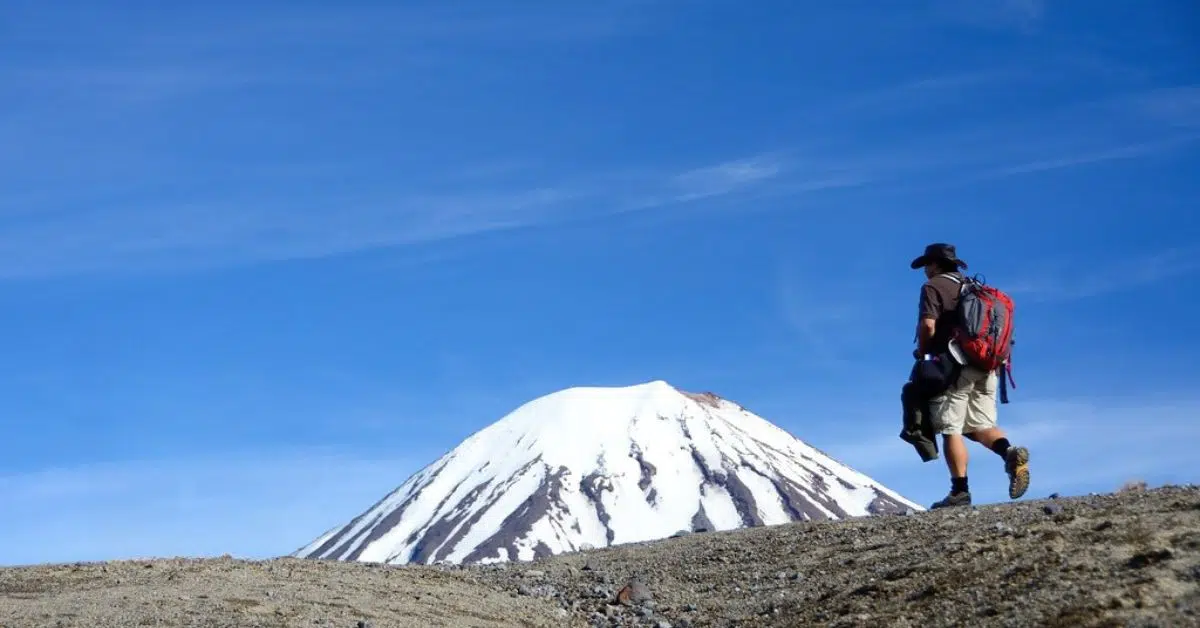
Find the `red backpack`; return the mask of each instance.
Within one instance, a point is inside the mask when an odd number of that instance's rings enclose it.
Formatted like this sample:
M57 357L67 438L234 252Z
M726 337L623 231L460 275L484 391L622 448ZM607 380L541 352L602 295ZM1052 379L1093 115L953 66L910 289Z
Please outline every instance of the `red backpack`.
M986 371L1004 369L1000 376L1000 403L1008 403L1005 376L1015 389L1011 374L1011 359L1014 305L1010 295L975 278L965 278L961 281L952 274L946 277L960 283L959 298L956 312L957 318L952 337L968 363Z

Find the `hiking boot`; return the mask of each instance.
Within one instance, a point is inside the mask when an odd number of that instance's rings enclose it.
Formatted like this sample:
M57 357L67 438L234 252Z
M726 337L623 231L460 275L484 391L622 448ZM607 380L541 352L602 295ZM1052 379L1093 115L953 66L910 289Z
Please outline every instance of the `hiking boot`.
M1005 469L1010 479L1009 492L1010 498L1017 499L1025 493L1029 485L1030 475L1028 467L1029 453L1025 447L1010 447L1005 456Z
M935 509L948 507L967 506L971 505L971 496L969 492L961 492L959 493L951 492L943 499L932 504L931 508Z

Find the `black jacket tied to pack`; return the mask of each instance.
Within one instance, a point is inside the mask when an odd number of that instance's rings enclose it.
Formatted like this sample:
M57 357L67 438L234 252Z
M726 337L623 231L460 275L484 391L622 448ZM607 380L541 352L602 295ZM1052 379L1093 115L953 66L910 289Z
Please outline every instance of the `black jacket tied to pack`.
M924 463L939 458L939 451L936 439L936 434L932 424L929 399L917 393L915 387L911 381L903 386L901 396L903 415L903 428L899 435L901 439L912 444Z
M935 430L932 421L931 400L944 393L958 378L962 368L947 352L928 360L918 360L913 366L908 380L902 388L901 394L903 425L900 438L913 445L924 462L937 459L939 455Z

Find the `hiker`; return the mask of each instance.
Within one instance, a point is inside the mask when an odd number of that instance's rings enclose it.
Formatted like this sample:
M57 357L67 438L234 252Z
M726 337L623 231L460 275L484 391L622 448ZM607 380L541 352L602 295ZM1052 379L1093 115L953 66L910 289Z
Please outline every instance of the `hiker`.
M1012 500L1024 495L1029 483L1029 451L1024 447L1012 446L1003 430L997 426L997 384L1002 386L1010 341L1008 336L1003 337L1003 348L987 348L988 352L998 352L1002 359L997 366L993 361L970 360L982 339L965 348L954 332L963 319L957 308L965 286L976 286L960 272L968 265L957 257L954 244L936 243L927 246L923 254L911 261L911 269L923 269L927 279L920 291L914 371L910 383L920 388L928 402L928 415L933 431L940 434L951 479L951 489L947 497L933 504L933 508L971 505L968 481L968 451L963 436L988 448L1002 458L1009 478L1009 495ZM976 289L974 295L983 294L988 301L979 301L985 306L995 306L997 292ZM1000 322L1011 334L1011 301L1007 301L1008 319ZM994 340L999 327L992 325L989 339ZM980 362L993 368L980 368ZM996 358L994 354L983 358Z

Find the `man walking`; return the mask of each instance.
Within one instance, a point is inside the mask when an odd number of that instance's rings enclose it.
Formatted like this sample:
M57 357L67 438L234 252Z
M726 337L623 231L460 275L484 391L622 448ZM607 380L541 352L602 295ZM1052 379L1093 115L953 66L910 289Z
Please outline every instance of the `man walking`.
M927 281L921 286L915 358L921 360L928 355L943 360L954 360L961 365L951 377L945 390L930 400L930 412L934 429L942 435L944 452L951 479L951 490L947 497L933 504L933 508L971 505L967 475L968 451L963 436L987 447L1002 458L1009 478L1009 497L1015 499L1023 495L1029 486L1028 449L1011 445L1004 431L997 426L997 387L999 375L996 370L984 370L961 360L953 339L958 318L957 307L964 278L960 271L968 265L957 257L954 244L935 243L927 246L924 253L911 262L911 269L923 268Z

